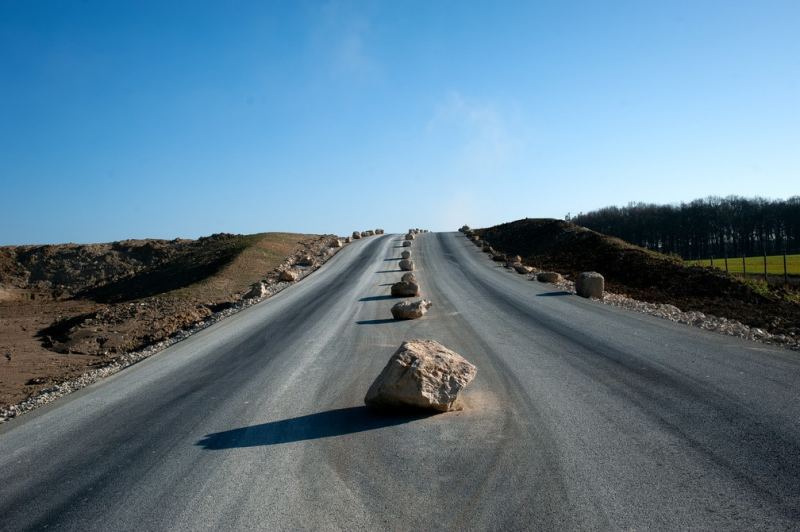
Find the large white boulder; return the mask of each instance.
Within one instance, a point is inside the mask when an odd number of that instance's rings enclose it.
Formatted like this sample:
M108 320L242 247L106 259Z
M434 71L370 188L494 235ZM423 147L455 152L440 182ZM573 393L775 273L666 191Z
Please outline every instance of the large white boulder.
M394 297L419 297L420 289L419 285L413 277L411 280L401 280L400 282L394 283L391 287L391 295Z
M417 319L424 316L432 305L432 303L428 300L420 299L418 300L408 300L402 301L396 304L391 308L391 312L394 319L404 320Z
M400 269L404 271L413 271L414 269L414 264L413 260L409 259L402 259L404 260L400 260L398 264Z
M576 293L580 296L587 298L591 298L602 299L604 292L604 277L600 274L596 272L582 272L578 277L575 284Z
M370 387L365 397L365 404L371 408L384 409L396 409L400 408L427 409L442 412L458 409L456 403L459 394L476 376L477 368L460 355L435 341L414 339L404 342L394 354Z

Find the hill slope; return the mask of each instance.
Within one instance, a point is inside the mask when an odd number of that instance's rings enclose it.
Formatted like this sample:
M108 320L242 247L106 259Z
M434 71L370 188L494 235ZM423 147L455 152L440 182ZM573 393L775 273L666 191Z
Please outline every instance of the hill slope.
M528 264L544 269L556 270L573 276L582 271L596 270L605 276L607 289L641 300L672 304L684 310L693 310L738 320L749 325L764 328L777 334L791 332L800 334L800 305L788 294L778 291L771 291L710 268L687 266L680 260L645 249L562 220L548 219L525 219L475 231L499 251L522 256Z
M194 240L137 240L89 245L7 246L0 249L0 406L16 402L51 384L79 375L88 368L110 363L119 355L165 339L239 300L252 284L260 280L277 278L277 270L310 255L320 264L332 253L329 236L282 233L262 233L251 235L218 234Z

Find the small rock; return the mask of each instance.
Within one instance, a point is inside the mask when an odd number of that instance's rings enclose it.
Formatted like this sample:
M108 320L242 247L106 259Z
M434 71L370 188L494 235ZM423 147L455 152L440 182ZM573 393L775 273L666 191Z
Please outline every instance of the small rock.
M415 238L415 234L413 233L409 233L404 236L405 240L414 240Z
M415 283L417 282L415 276L413 272L409 272L402 275L401 280L404 282L411 282Z
M404 320L417 319L425 315L432 304L429 300L421 299L410 301L408 300L399 302L390 309L394 319Z
M527 274L532 272L534 268L518 263L514 263L513 267L517 273L522 274Z
M266 285L262 282L258 282L253 284L248 292L244 295L244 299L259 299L267 295L267 289Z
M295 271L291 270L283 270L280 275L279 279L281 280L279 281L293 282L297 280L297 274Z
M410 247L412 243L411 242L410 240L404 240L402 244L403 247Z
M562 277L559 273L555 272L547 271L549 272L541 272L537 274L536 278L539 282L548 283L557 283L562 281Z
M355 239L360 239L361 237L361 233L357 231L354 231L352 234L352 238Z
M308 255L303 255L296 260L295 264L302 266L312 266L314 265L316 261L315 260L312 256Z
M440 412L446 412L457 408L455 404L459 394L476 376L477 368L460 355L433 340L409 340L402 344L370 387L365 397L365 404L372 408L385 409L393 409L406 407L428 409Z
M411 256L411 252L407 250L403 250L405 251L402 251L401 256L402 259L409 259Z

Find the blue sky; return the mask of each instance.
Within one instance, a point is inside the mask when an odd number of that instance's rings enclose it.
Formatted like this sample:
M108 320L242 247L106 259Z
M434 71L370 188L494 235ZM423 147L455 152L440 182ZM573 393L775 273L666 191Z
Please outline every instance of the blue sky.
M421 2L61 2L1 0L0 17L0 244L105 241L138 237L194 237L215 232L287 231L347 234L354 229L379 227L398 232L412 226L449 231L463 224L484 226L525 217L556 217L629 201L677 202L713 194L782 197L800 194L800 1Z

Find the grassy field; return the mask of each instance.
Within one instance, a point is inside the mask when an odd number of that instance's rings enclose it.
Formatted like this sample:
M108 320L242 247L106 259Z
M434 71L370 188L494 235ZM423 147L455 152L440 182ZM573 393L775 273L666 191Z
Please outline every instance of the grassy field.
M767 256L767 273L770 275L783 275L784 269L783 255L775 255L773 256ZM763 274L763 256L754 256L745 258L747 274ZM787 255L786 260L786 267L789 275L800 275L800 254ZM742 274L743 272L742 258L732 258L728 257L728 272ZM702 260L686 261L687 265L712 266L710 258ZM725 259L714 258L713 263L713 267L725 270Z

